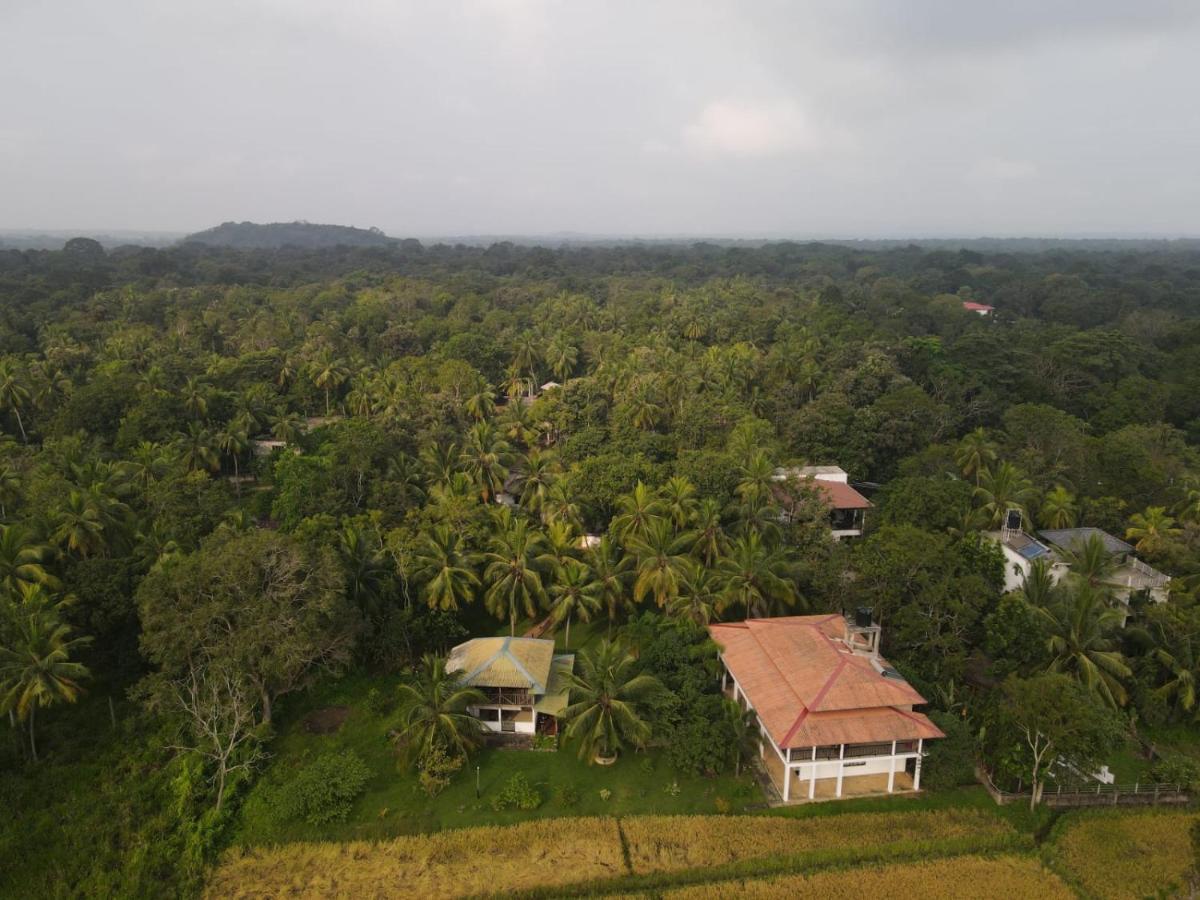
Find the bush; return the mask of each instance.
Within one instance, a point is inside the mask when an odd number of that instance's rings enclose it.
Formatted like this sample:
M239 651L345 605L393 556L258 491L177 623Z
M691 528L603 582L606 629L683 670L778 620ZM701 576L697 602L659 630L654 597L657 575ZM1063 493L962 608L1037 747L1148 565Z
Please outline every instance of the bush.
M1200 781L1200 767L1195 760L1180 754L1173 754L1160 757L1153 766L1150 772L1152 781L1159 784L1178 784L1189 790L1194 789Z
M530 783L523 773L514 774L501 790L491 801L492 810L499 811L507 809L532 810L541 805L543 799L540 792Z
M556 735L540 734L535 734L533 738L532 746L534 750L540 750L542 751L558 749L558 738Z
M358 755L351 749L337 753L327 753L319 756L281 786L275 798L275 818L280 821L300 818L311 825L318 826L346 820L355 800L362 792L373 773Z
M970 723L961 716L943 712L934 711L930 713L931 720L945 733L946 739L929 743L928 757L924 764L922 772L924 787L935 790L944 789L975 783L975 742Z
M441 745L434 745L418 760L418 782L429 797L437 796L449 783L451 779L463 766L464 760L463 756L451 757Z
M368 692L366 698L366 705L370 713L375 716L381 717L389 713L393 706L393 697L389 694L381 691L377 688L371 688Z
M556 797L560 804L567 807L573 807L578 804L581 797L579 790L573 785L567 784L559 787L556 791Z

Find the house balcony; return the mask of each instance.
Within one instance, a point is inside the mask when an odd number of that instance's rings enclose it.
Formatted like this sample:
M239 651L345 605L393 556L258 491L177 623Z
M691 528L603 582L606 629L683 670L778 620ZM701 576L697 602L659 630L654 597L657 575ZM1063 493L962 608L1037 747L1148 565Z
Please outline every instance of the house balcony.
M534 695L525 689L505 688L481 688L487 699L487 705L502 706L517 706L522 707L533 706L535 702Z

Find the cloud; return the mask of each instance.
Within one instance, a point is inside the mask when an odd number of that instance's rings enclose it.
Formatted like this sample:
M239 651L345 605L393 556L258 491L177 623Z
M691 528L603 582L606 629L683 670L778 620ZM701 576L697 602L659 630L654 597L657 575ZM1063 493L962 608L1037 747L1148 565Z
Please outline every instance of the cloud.
M1024 160L999 157L988 157L977 160L968 171L968 178L975 181L998 182L1024 181L1036 177L1038 173L1038 168L1034 163Z
M820 142L818 134L793 100L747 100L719 99L706 104L695 120L683 129L683 145L700 156L764 157L816 147Z

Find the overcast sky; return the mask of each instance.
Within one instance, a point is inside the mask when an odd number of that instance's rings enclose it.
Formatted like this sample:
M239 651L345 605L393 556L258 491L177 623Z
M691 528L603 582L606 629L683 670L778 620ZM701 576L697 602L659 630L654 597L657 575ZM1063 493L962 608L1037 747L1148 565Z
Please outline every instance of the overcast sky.
M111 228L193 230L228 220L306 220L380 227L394 235L597 233L826 237L1121 234L1200 235L1200 2L1141 0L833 0L829 2L538 0L107 0L0 0L0 228Z

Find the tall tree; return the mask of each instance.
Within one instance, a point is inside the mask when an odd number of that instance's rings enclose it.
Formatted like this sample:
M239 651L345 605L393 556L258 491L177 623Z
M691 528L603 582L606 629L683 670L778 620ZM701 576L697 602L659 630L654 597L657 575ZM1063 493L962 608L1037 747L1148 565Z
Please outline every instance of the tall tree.
M1111 706L1124 705L1127 695L1121 679L1128 678L1132 673L1108 632L1120 626L1122 614L1109 606L1104 596L1086 585L1079 585L1075 590L1050 607L1034 607L1047 633L1047 648L1053 656L1049 671L1069 674Z
M637 673L635 658L610 641L603 641L594 649L584 649L577 656L576 671L568 676L571 689L571 702L562 714L568 724L565 735L568 740L578 742L580 757L591 761L598 757L611 757L627 744L642 747L650 735L651 729L643 717L643 707L664 690L661 683L651 675Z
M417 553L417 578L423 582L422 592L431 609L455 610L473 600L480 581L474 571L474 560L472 554L464 548L461 536L447 525L436 525L423 534L420 548Z
M1019 510L1024 520L1029 521L1029 506L1036 497L1036 490L1030 480L1016 467L1006 461L998 464L994 469L984 469L980 477L980 483L974 490L991 528L999 528L1003 524L1006 513L1011 509Z
M1135 541L1135 550L1152 556L1160 553L1173 541L1182 535L1182 529L1176 527L1176 520L1166 512L1166 508L1162 506L1150 506L1142 513L1136 513L1131 516L1125 536L1127 540Z
M569 560L559 568L549 590L549 607L552 621L557 625L565 621L564 649L570 647L570 627L573 616L587 623L602 607L601 586L588 566L576 560Z
M732 542L728 555L719 560L717 568L723 591L729 603L742 606L750 617L769 616L796 602L798 596L788 561L781 550L770 547L757 532L752 531Z
M489 585L485 594L485 604L492 614L502 620L507 618L510 624L510 633L514 635L516 622L521 613L532 617L546 600L546 591L535 559L544 542L540 534L530 530L525 520L517 520L492 537L486 557L488 561L483 577Z
M984 428L980 427L969 433L962 438L955 450L955 460L964 476L973 478L978 488L983 477L991 468L997 460L997 451L995 443L990 440Z
M415 681L400 686L400 725L396 738L411 761L419 761L436 748L444 751L451 757L464 757L477 746L482 736L480 721L469 714L468 707L482 703L486 698L481 690L463 684L458 677L446 672L445 659L427 655L422 671Z

